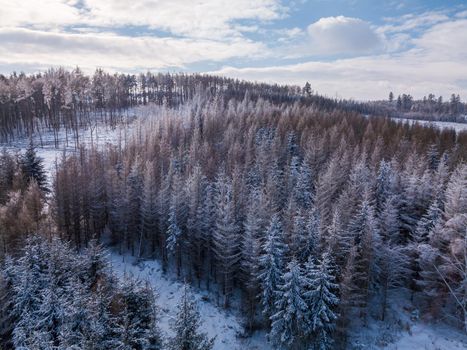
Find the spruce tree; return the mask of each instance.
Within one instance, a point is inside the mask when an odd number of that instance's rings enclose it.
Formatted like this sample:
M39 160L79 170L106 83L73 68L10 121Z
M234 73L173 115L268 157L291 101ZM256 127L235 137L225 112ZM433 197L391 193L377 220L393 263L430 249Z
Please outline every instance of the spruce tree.
M260 270L259 279L261 287L261 293L260 297L263 313L266 318L268 318L275 313L275 304L277 300L276 292L278 291L279 286L282 282L282 278L284 273L285 265L286 246L284 242L284 235L281 222L278 214L274 214L266 234L266 238L263 244L263 253L260 257Z
M284 347L290 349L304 348L306 343L306 339L310 326L308 316L310 312L309 307L304 299L304 297L308 283L304 277L302 269L296 260L292 260L287 266L286 274L284 274L276 292L275 313L271 316L272 326L270 335L274 343L280 348Z
M174 336L168 341L168 350L208 350L212 349L214 343L214 339L209 339L205 333L200 332L201 323L200 320L200 315L193 295L190 290L189 286L185 283L182 296L177 308L177 313L175 321L171 326Z
M217 188L218 192L217 197L217 211L215 228L213 234L213 249L217 263L219 267L219 272L221 279L222 292L224 297L223 304L224 308L229 306L230 296L233 290L233 280L238 267L238 263L241 257L239 235L239 229L236 222L234 200L232 191L232 187L229 180L222 176L218 179Z
M36 150L34 145L32 139L31 139L28 147L25 153L21 158L21 165L22 171L26 181L29 181L31 178L35 180L42 191L47 192L49 191L47 187L47 178L43 163L43 159L37 156Z
M172 200L169 210L168 225L166 236L166 247L169 253L170 254L175 256L176 262L177 272L177 276L180 276L181 272L182 259L181 252L183 242L182 239L182 232L180 228L178 223L177 212L174 201Z
M306 266L306 274L308 281L310 290L304 295L310 308L309 321L311 329L313 349L321 350L332 349L333 340L332 335L335 328L335 324L337 317L336 309L339 303L338 292L338 286L335 282L335 268L332 262L329 252L325 252L316 265L310 258Z

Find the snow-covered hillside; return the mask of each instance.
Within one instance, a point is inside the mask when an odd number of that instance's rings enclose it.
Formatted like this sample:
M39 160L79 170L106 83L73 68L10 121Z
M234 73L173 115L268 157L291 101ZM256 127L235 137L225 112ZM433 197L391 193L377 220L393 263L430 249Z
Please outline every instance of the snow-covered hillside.
M215 337L214 350L241 350L245 349L258 350L266 350L271 349L267 342L265 332L257 333L252 337L246 338L242 336L243 330L241 323L241 319L236 316L233 311L227 311L214 305L214 296L203 290L193 290L197 300L203 323L203 331L207 332L210 337ZM157 302L160 307L161 316L160 321L161 328L165 333L170 335L169 325L174 319L176 312L177 304L181 297L183 292L183 284L175 279L167 276L162 273L162 269L158 261L153 260L140 262L135 265L135 259L128 255L120 255L113 252L110 256L113 269L119 277L130 276L150 283L158 294Z

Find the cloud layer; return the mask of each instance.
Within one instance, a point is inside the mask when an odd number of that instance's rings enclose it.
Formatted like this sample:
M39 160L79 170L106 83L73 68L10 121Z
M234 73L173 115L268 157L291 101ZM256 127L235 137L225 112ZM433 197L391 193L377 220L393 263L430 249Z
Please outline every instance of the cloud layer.
M88 72L100 67L116 71L167 70L207 71L246 79L303 85L308 79L317 91L328 95L360 99L385 98L390 90L398 93L407 92L419 97L431 92L438 94L460 93L463 98L467 97L467 16L465 8L439 10L382 19L378 22L340 15L318 18L307 23L293 22L303 2L279 0L169 0L24 0L20 2L0 0L0 40L2 51L0 58L0 74L15 70L35 71L52 66L81 67Z
M293 83L302 85L304 80L310 81L315 89L324 94L341 97L360 99L386 98L389 91L402 92L409 92L418 97L426 95L431 92L440 95L448 96L452 93L459 93L463 96L467 96L467 29L467 19L461 19L437 24L431 27L418 38L413 40L414 46L410 49L402 52L334 60L326 62L320 61L308 61L303 63L257 68L237 68L228 66L211 73L261 81L280 83Z
M92 70L96 67L105 67L115 69L131 70L136 69L160 69L172 67L182 68L191 63L203 61L224 61L232 58L246 55L254 57L260 54L263 49L262 44L239 38L224 42L205 39L175 38L170 37L164 38L149 36L128 37L109 33L85 33L79 34L51 32L18 28L0 28L0 40L4 51L0 58L0 64L6 64L14 62L25 65L32 65L36 63L41 66L45 64L56 65L74 66L78 65Z

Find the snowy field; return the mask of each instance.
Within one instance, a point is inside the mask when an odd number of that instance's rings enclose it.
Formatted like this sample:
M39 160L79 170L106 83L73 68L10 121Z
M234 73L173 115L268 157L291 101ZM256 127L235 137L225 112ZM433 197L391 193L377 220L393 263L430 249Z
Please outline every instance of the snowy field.
M410 125L415 124L417 124L429 127L434 127L440 129L452 129L456 131L456 132L467 131L467 123L460 123L452 122L438 121L418 120L403 118L391 118L391 119L400 123L409 123Z
M467 123L461 123L451 122L439 121L419 120L404 118L398 118L394 117L390 119L399 123L407 123L410 125L416 124L428 127L432 127L440 129L452 129L457 133L463 131L467 131ZM372 115L366 114L361 115L366 118L372 117L370 116Z

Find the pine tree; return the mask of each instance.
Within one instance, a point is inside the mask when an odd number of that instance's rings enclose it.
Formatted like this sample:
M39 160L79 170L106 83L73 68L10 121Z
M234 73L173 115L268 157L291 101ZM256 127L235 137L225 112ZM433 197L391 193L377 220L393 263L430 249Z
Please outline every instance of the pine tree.
M282 279L284 281L278 287L276 294L275 313L271 316L272 326L270 335L273 340L280 348L284 347L289 349L302 348L305 346L309 327L308 313L310 312L309 307L304 299L304 295L308 283L304 277L302 269L296 260L292 260L287 266L287 270Z
M177 216L177 212L176 210L174 201L172 201L169 209L169 213L168 226L166 236L166 247L170 254L175 255L176 260L177 264L177 275L180 276L181 270L181 260L182 232L178 224Z
M316 265L310 258L306 266L306 274L309 281L310 290L305 295L307 302L310 306L310 326L313 334L312 339L313 348L318 350L332 349L333 340L332 335L335 328L335 324L337 317L336 310L339 303L338 292L338 286L335 282L335 270L329 253L326 251Z
M234 201L230 182L225 176L221 175L218 179L217 184L217 211L215 229L213 233L213 249L218 266L221 279L222 292L224 297L223 306L228 307L231 294L233 290L233 280L238 268L238 263L240 259L240 244L238 236L239 229L236 222Z
M315 208L309 211L308 218L306 218L299 212L294 218L294 223L292 232L293 234L298 260L302 263L306 262L310 256L315 257L319 249L320 244L321 232L320 218L317 209Z
M302 161L297 178L295 186L293 190L294 197L296 202L300 207L304 209L308 209L311 207L313 200L313 195L312 178L311 171L310 167L306 161Z
M129 237L129 244L131 247L132 256L135 252L134 243L139 236L141 228L141 204L143 189L143 179L140 172L140 160L137 158L132 165L127 180L127 200L128 226L127 226Z
M47 183L47 179L45 169L44 171L43 159L37 156L36 150L34 145L32 139L31 139L28 147L25 153L21 158L22 171L27 181L32 178L37 182L42 191L48 192Z
M259 259L261 251L261 235L263 228L263 224L262 220L258 215L257 211L261 201L261 194L255 187L250 196L250 202L248 207L244 224L244 233L241 248L240 270L245 293L244 300L249 330L252 330L255 316L259 286L258 276L259 272Z
M386 199L382 205L381 211L378 216L379 218L379 231L383 239L388 242L396 243L400 243L402 240L400 236L400 226L401 226L399 214L399 197L396 195L390 195Z
M97 337L93 332L93 320L92 320L89 300L93 297L91 294L77 278L71 278L66 289L66 293L73 296L69 302L65 304L63 316L63 327L59 336L61 345L66 348L74 348L83 347L91 349L97 348L97 344L94 343Z
M358 287L355 283L354 274L355 276L355 262L357 255L357 247L353 246L350 250L344 267L339 277L340 283L339 282L340 299L338 319L336 325L339 344L344 348L347 346L347 333L352 314L353 307L359 304L357 299L353 296L358 294Z
M385 320L387 307L388 293L392 290L399 288L404 287L408 278L409 278L411 273L410 266L410 259L407 248L402 246L387 244L379 248L380 252L379 282L379 287L381 291L381 320Z
M145 250L145 242L149 242L151 247L150 252L153 254L156 248L157 236L157 231L158 227L157 222L158 215L157 206L156 181L155 182L154 166L151 162L147 162L146 165L143 178L143 191L141 203L141 219L140 234L138 252L138 257L141 258Z
M376 187L375 191L376 205L377 213L381 212L384 204L391 195L394 194L395 179L395 175L390 163L382 160L379 165L378 172L376 178Z
M263 253L260 257L260 265L261 267L259 277L261 288L261 293L260 297L263 313L266 318L269 318L275 311L275 303L277 300L276 294L278 287L282 282L282 278L285 267L285 262L286 246L284 242L284 236L280 219L278 215L274 214L266 234L266 239L263 245Z
M328 226L332 218L332 204L337 199L344 176L343 172L343 168L341 164L341 156L335 154L330 160L324 172L320 176L317 183L316 192L316 205L319 211L321 219L321 223L324 228Z
M365 322L367 314L366 310L369 297L371 292L375 290L376 285L379 272L379 252L378 248L382 245L379 233L377 229L373 208L368 199L368 194L366 194L362 202L356 215L350 224L349 231L353 236L354 242L356 249L354 280L360 291L354 293L354 297L357 305L361 308L361 314Z
M154 294L151 288L142 286L140 283L130 279L125 279L119 292L121 303L121 309L119 312L115 331L118 338L114 342L115 349L128 350L147 350L151 344L151 349L161 349L161 342L160 333L157 327L155 315Z
M208 350L212 349L214 343L214 339L209 339L207 335L199 331L200 327L201 327L200 316L194 297L190 290L188 285L185 283L181 299L177 307L178 309L175 322L171 326L174 336L168 341L168 350Z
M209 291L210 285L210 278L212 273L214 261L213 256L214 255L213 248L213 232L215 225L216 211L215 200L215 192L214 187L210 181L207 181L206 185L203 189L202 198L201 202L197 209L196 216L197 226L201 233L201 241L206 262L205 264L208 270L206 276L206 286Z
M108 259L108 254L106 250L99 244L97 240L94 239L89 242L88 246L83 254L84 260L80 265L83 267L85 276L85 282L89 287L91 289L95 287L97 283L110 273L110 267Z
M340 216L340 212L336 209L334 211L331 223L327 229L327 238L326 236L327 248L332 251L335 257L335 262L339 268L343 268L350 250L353 244L353 238L351 234L347 229L344 229Z
M442 218L442 212L441 205L437 199L434 199L427 211L419 221L418 221L414 237L414 242L419 244L428 242L428 234Z

